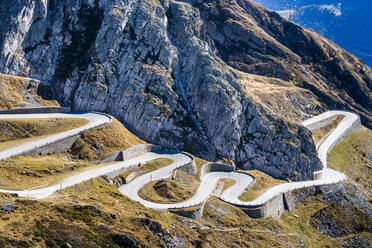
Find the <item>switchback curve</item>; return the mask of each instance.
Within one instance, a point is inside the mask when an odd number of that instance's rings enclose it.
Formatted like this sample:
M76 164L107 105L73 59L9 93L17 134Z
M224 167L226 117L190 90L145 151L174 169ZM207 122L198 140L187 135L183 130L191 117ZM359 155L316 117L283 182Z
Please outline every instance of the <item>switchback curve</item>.
M344 115L345 117L323 142L318 149L318 155L324 166L319 178L315 180L281 184L271 188L254 200L249 202L240 201L238 197L247 189L253 185L255 181L255 177L247 173L236 171L229 172L219 171L206 173L201 179L200 185L194 196L184 202L169 204L163 204L151 202L143 199L139 197L138 192L143 186L151 181L158 180L169 176L172 171L185 165L192 162L192 157L183 153L165 153L167 152L155 153L151 152L125 161L93 169L68 178L58 184L40 189L19 191L7 190L0 190L0 192L9 193L18 193L20 196L31 197L38 199L46 198L61 188L65 188L82 182L132 165L138 163L143 163L157 158L164 157L174 160L172 164L140 176L129 183L119 188L120 192L132 199L139 202L145 206L156 209L179 209L186 208L203 204L215 190L218 180L225 178L233 179L237 182L220 195L220 199L231 204L242 207L254 207L263 205L277 195L297 189L321 185L339 183L347 178L343 173L327 168L327 155L329 151L351 132L354 127L360 126L360 119L358 115L343 111L330 111L312 118L302 123L306 127L310 127L316 123L337 115ZM80 133L84 131L110 122L109 117L102 115L92 113L90 114L48 114L26 115L0 115L0 119L29 118L53 118L62 117L85 118L91 121L83 127L36 141L23 144L17 147L0 153L0 160L23 153L27 151Z

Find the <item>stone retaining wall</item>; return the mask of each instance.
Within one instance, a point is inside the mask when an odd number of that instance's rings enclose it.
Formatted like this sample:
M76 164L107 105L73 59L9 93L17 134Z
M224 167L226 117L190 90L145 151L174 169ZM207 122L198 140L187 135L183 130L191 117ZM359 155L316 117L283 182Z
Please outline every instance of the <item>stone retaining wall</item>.
M319 129L330 124L337 119L337 116L334 117L326 120L325 120L317 122L314 123L306 126L306 128L310 130L310 131L313 130Z
M197 166L193 157L193 156L188 153L184 152L181 152L186 155L187 155L192 158L192 161L190 163L186 164L183 166L177 169L178 170L182 171L189 175L196 175L197 173Z
M348 129L344 131L332 145L329 149L328 152L331 150L340 143L348 136L352 133L357 131L360 130L361 126L361 120L359 116L357 120L357 121L354 122Z
M308 197L315 194L317 187L320 187L320 185L295 190L279 194L268 201L261 206L249 207L242 207L243 211L247 213L250 216L254 218L266 217L271 216L276 217L280 217L284 210L290 211L294 209L297 204L301 203ZM360 116L350 127L346 129L330 147L327 153L330 151L349 135L354 132L360 130L361 126ZM314 173L315 180L322 176L322 171ZM331 122L325 124L321 122L324 126L330 124ZM333 121L336 119L332 118L331 120Z
M104 163L116 161L122 161L126 160L143 155L149 152L159 151L163 150L161 146L144 144L137 144L125 150L121 151L117 151L102 160L102 163Z
M178 215L189 218L194 219L198 219L202 218L204 209L204 204L198 206L188 209L169 209L169 211Z
M270 200L261 206L249 208L247 207L242 207L242 210L248 215L253 218L261 218L270 217L280 218L282 214L285 210L292 211L296 206L304 201L308 196L315 195L317 186L313 186L305 188L280 194Z
M21 155L29 155L33 156L44 155L55 152L65 152L69 150L76 141L81 135L80 134L78 135L72 136L47 145L43 146L39 148L36 148L30 151L20 154Z
M26 108L16 109L4 110L0 110L0 114L33 114L52 113L70 113L71 111L71 107L41 107L39 108Z
M223 172L231 172L235 170L235 168L233 165L229 165L221 163L207 163L209 164L205 164L201 169L200 175L200 179L203 178L204 175L210 172L222 171Z

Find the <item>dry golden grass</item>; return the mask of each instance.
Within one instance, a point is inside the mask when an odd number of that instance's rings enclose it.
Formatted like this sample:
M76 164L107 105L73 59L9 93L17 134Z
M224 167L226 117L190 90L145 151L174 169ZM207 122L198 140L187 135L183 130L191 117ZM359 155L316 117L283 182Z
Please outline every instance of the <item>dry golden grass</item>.
M154 187L155 184L160 183L160 180L149 183L139 191L139 195L144 199L155 202L162 203L170 203L181 202L191 197L195 193L199 186L200 182L199 176L202 167L209 162L200 158L193 156L195 163L197 167L197 171L196 175L189 175L183 172L178 170L166 181L161 181L161 186L156 189Z
M14 106L18 104L27 103L36 104L44 106L60 106L58 102L54 100L45 99L37 94L38 88L38 83L34 83L35 86L29 88L31 79L27 78L14 76L6 75L0 73L0 109L9 109L14 108Z
M372 201L372 194L371 190L372 180L372 175L371 171L372 165L372 130L365 127L362 127L359 131L352 133L331 151L328 157L328 165L329 167L340 171L344 173L357 184L360 188L364 190L370 201Z
M142 188L138 193L140 197L144 199L152 202L161 203L173 203L181 201L184 199L191 197L191 192L179 187L175 182L165 179L160 180L149 183Z
M200 182L199 176L202 167L209 162L200 158L193 156L195 163L197 167L197 171L196 175L189 175L181 171L177 170L176 173L171 176L172 180L162 182L161 187L155 190L154 185L160 181L151 182L146 185L139 191L139 195L144 199L155 202L162 203L170 203L181 202L191 197L195 193L199 186Z
M257 170L252 170L254 171L245 171L255 176L256 178L256 183L250 188L243 193L239 198L240 200L245 201L251 201L255 199L260 195L270 188L276 185L287 182L283 180L276 179L262 172Z
M304 203L299 205L290 213L285 211L279 221L281 223L289 228L300 237L305 237L306 239L304 241L307 247L340 247L337 241L337 239L333 239L323 235L318 231L311 225L309 223L311 217L326 206L319 198L315 197L311 197L306 199Z
M245 94L255 102L262 106L265 110L273 116L292 122L299 123L301 122L303 117L309 114L320 114L323 108L322 105L311 91L296 86L296 83L292 82L288 82L275 78L270 78L262 76L245 73L240 71L234 70L238 75ZM314 109L312 113L304 112L301 110L306 109L306 105L314 106Z
M97 178L64 190L55 194L54 198L41 201L32 201L16 200L0 193L0 202L4 200L14 202L17 207L12 213L2 215L0 222L0 247L17 247L17 240L32 242L39 247L45 247L62 246L67 242L75 247L116 247L111 236L116 233L123 233L130 237L134 237L140 242L151 247L163 247L160 236L150 231L146 219L159 222L168 235L172 237L177 236L186 240L185 246L194 247L192 240L198 240L204 245L212 247L229 247L233 244L243 247L286 247L290 246L305 247L338 247L337 240L323 235L309 224L309 219L318 211L326 206L319 198L310 198L300 205L291 213L285 212L281 219L273 218L253 219L247 216L241 209L225 203L214 197L210 198L205 205L202 219L194 220L180 217L166 211L158 211L146 208L142 205L122 195L117 189L100 178ZM115 214L116 218L112 218L111 214Z
M160 214L154 211L150 210L120 194L116 188L108 184L104 180L97 178L54 194L54 198L41 201L17 200L0 194L0 200L12 201L18 207L11 213L2 213L3 217L0 221L0 247L63 247L67 242L74 247L118 247L113 241L114 234L121 233L130 237L134 237L143 244L157 247L161 245L160 238L152 233L146 225L146 219L157 221L165 228L169 227L173 222L182 223L174 215L166 213ZM116 214L114 219L111 215Z
M204 216L202 221L210 226L206 231L202 237L205 241L214 245L213 247L230 247L232 243L240 247L283 247L294 246L303 247L304 243L306 248L308 243L307 244L306 238L301 236L301 231L292 228L284 223L280 219L268 217L270 218L253 219L249 217L239 208L223 202L215 197L211 197L204 206Z
M321 128L314 130L311 131L314 142L317 143L326 135L333 129L338 126L338 125L344 118L344 116L342 115L336 115L338 116L328 118L327 120L330 119L336 118L332 123Z
M146 200L159 203L172 203L181 202L191 198L196 191L199 186L199 182L194 180L194 178L182 171L177 170L170 178L154 181L147 184L138 192L139 196Z
M21 143L29 142L55 134L63 132L86 125L89 121L85 119L79 118L59 118L51 119L45 118L47 119L14 119L0 120L0 150L11 148L20 144Z
M83 133L81 137L76 141L71 150L72 154L73 154L82 158L92 160L100 160L118 150L124 150L136 144L146 143L140 139L123 126L124 125L114 118L113 118L112 122L108 125L93 129Z
M143 187L138 193L140 197L146 200L159 203L172 203L181 202L186 200L191 197L196 191L199 185L199 182L194 180L194 178L187 174L182 171L176 170L178 171L174 172L170 178L150 182Z
M120 123L114 119L113 122L107 126L94 129L83 134L74 145L73 155L63 154L57 154L49 156L25 156L13 158L0 162L0 168L1 188L12 189L23 189L54 184L69 176L73 175L86 169L102 165L93 165L87 161L92 158L98 158L119 149L125 149L134 144L142 141L132 134ZM0 131L4 133L1 140L11 140L6 142L0 143L0 148L9 148L17 145L21 142L31 141L42 137L46 137L45 132L49 135L60 132L69 130L85 124L89 121L84 119L72 118L57 118L59 119L26 120L14 120L0 121L0 125L7 127ZM83 149L88 149L91 156L80 156L86 150ZM81 148L77 154L77 147ZM70 157L76 157L72 161ZM23 130L23 132L18 132L18 130ZM83 143L83 147L78 145ZM80 160L76 160L79 156ZM82 157L86 158L84 161ZM96 146L91 145L96 144Z
M223 191L227 189L236 183L236 181L232 179L225 178L220 180L219 181L220 186L222 183L223 185Z
M34 156L22 156L11 158L6 160L0 161L0 180L1 182L0 187L3 189L22 190L23 189L40 188L54 185L66 178L96 167L105 166L112 163L93 165L88 162L88 161L73 159L67 154L52 154L54 155Z

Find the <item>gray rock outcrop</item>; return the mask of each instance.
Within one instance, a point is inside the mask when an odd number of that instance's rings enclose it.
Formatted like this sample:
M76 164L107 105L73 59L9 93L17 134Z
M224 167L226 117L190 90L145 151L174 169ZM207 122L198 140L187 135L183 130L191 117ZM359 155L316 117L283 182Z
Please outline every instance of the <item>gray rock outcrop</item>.
M218 55L214 42L205 32L205 26L198 9L187 3L174 1L120 0L68 0L64 1L46 0L1 0L0 21L8 24L0 26L0 72L17 75L25 74L51 84L54 88L61 102L77 111L99 111L109 113L117 117L140 138L167 148L185 150L209 160L229 159L246 169L259 169L275 177L299 180L312 178L312 172L321 169L310 133L305 128L273 117L245 94L237 75Z

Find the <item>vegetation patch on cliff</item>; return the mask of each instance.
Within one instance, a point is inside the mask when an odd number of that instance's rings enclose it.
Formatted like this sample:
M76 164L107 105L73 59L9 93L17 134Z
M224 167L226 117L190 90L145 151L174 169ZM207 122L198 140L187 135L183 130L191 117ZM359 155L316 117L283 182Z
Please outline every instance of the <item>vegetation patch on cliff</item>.
M53 94L51 90L48 86L41 85L39 81L27 78L21 77L2 74L0 72L0 109L9 109L18 107L29 106L60 106L58 102L54 98Z

